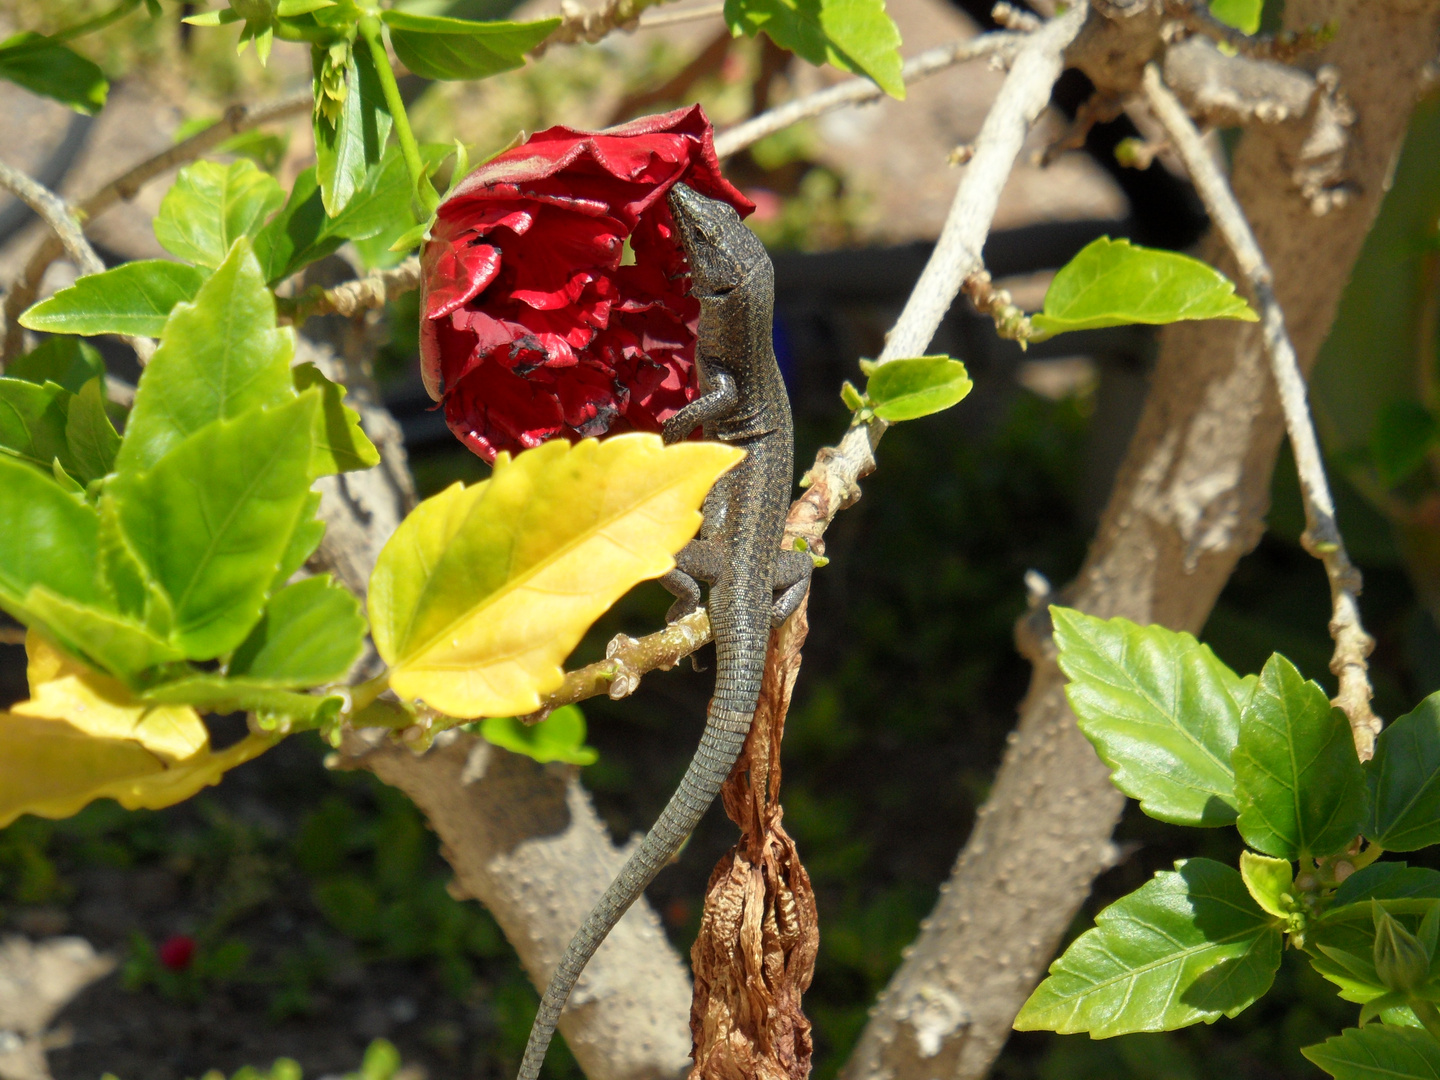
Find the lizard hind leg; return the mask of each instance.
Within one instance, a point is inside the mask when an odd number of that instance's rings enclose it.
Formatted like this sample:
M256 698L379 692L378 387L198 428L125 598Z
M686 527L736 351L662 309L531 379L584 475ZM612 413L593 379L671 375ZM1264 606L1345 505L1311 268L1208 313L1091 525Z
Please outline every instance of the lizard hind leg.
M771 627L778 627L796 611L810 584L814 563L808 552L791 550L780 550L777 554L774 566L772 584L776 594L772 608Z
M660 584L677 598L665 615L667 624L672 623L693 613L698 608L701 597L699 582L714 583L722 564L723 552L719 544L711 540L698 539L692 541L676 555L676 567L658 579ZM697 653L691 653L690 660L692 669L698 672L705 670L699 661Z

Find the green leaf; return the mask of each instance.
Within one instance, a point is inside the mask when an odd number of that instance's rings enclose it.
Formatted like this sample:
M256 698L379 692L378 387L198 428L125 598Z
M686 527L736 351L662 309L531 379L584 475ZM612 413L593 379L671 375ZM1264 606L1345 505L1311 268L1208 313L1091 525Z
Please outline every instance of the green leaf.
M1373 759L1365 765L1371 804L1370 819L1364 835L1387 850L1412 851L1440 843L1440 694L1432 694L1410 713L1397 720L1383 730L1377 740Z
M42 586L35 586L25 598L25 607L40 625L69 651L133 686L141 674L159 665L182 659L180 651L135 620L104 607L78 602L59 595Z
M777 45L816 65L827 64L872 78L888 95L903 100L906 90L901 76L900 37L898 29L885 11L883 0L725 0L724 19L733 34L753 36L762 29Z
M1440 872L1427 868L1409 866L1402 862L1377 862L1354 873L1341 884L1332 900L1336 908L1371 899L1428 898L1440 898Z
M291 577L301 568L318 547L325 534L326 526L324 520L317 520L315 516L322 499L321 493L312 491L301 513L300 523L292 534L288 545L268 591L273 594L286 585Z
M361 654L366 627L357 599L346 589L333 583L329 575L318 575L284 587L271 598L259 622L235 652L227 674L276 688L292 689L309 687L343 678Z
M1351 1028L1323 1043L1301 1049L1304 1056L1337 1080L1437 1080L1440 1076L1440 1042L1423 1029L1373 1024L1358 1028Z
M363 183L369 168L379 162L392 124L374 61L366 48L353 49L344 73L345 95L333 124L318 107L314 117L318 180L326 213L333 218L343 209ZM324 50L313 49L315 74L318 89Z
M1365 779L1344 712L1332 706L1321 686L1306 680L1285 657L1274 653L1263 669L1257 686L1242 713L1238 742L1233 756L1239 809L1238 830L1249 845L1262 853L1292 861L1336 854L1351 844L1363 828L1368 813Z
M107 486L106 495L115 497L121 527L147 573L166 591L174 606L172 638L188 658L204 661L238 647L260 618L267 593L308 500L310 445L320 401L316 390L286 404L272 408L257 407L235 418L216 421L187 436L146 473L120 473Z
M1236 870L1205 858L1176 863L1176 872L1164 872L1100 913L1094 928L1081 935L1050 968L1050 974L1026 1002L1015 1022L1016 1030L1050 1030L1064 1033L1089 1032L1093 1039L1140 1031L1168 1030L1236 1015L1268 990L1279 964L1282 936L1278 923L1255 904Z
M199 266L215 268L225 260L235 241L243 236L253 236L264 224L267 217L284 203L284 194L278 182L246 158L227 164L201 160L182 169L162 202L153 225L157 241L176 257Z
M74 474L83 484L104 476L112 470L121 440L109 418L106 409L104 379L97 376L85 384L70 403L65 430L65 437L71 462L76 470Z
M37 466L48 473L57 456L68 470L70 463L66 435L67 412L73 395L53 383L41 385L17 379L0 378L0 454Z
M1259 318L1242 298L1235 295L1233 282L1203 262L1181 254L1133 246L1127 241L1101 237L1089 244L1057 273L1045 296L1043 313L1031 317L1033 328L1045 337L1065 332L1137 323L1164 324L1178 321L1221 318L1255 321Z
M274 285L303 267L332 253L344 242L344 238L327 230L328 223L314 167L310 167L298 175L284 207L255 237L254 249L267 285Z
M32 351L8 363L5 370L6 376L39 384L52 382L76 394L84 384L96 376L105 376L106 370L102 358L94 347L74 337L61 335L48 338Z
M581 766L592 765L598 758L598 751L584 744L586 733L585 718L577 705L567 705L556 710L539 724L527 725L512 717L491 717L480 722L480 734L492 744L543 763L560 762Z
M1440 439L1440 424L1425 406L1414 400L1393 401L1382 409L1371 432L1370 446L1371 456L1381 480L1388 487L1393 487L1409 477L1421 465L1429 451Z
M1215 18L1229 26L1248 35L1255 35L1259 30L1264 0L1211 0L1210 11Z
M896 359L879 366L869 375L866 392L877 416L889 422L895 422L914 419L942 411L954 405L967 396L973 385L962 363L946 356L926 356L917 358Z
M0 455L0 546L0 606L28 624L23 611L26 598L33 588L40 585L59 595L90 604L103 604L104 598L95 573L98 551L98 520L95 510L82 500L63 492L49 476L6 455Z
M481 21L415 14L392 9L381 12L381 19L390 27L392 44L399 59L413 74L436 80L459 80L478 79L522 66L527 53L547 37L561 21L558 17L527 22Z
M208 276L202 269L166 260L143 260L124 264L98 274L88 275L26 310L18 319L28 329L45 332L91 336L102 334L160 335L174 306L195 297Z
M0 43L0 76L33 92L56 100L79 112L93 115L103 108L107 97L109 85L99 67L70 49L42 35L26 31L14 35Z
M1250 895L1263 910L1274 916L1285 918L1298 908L1293 883L1293 867L1288 861L1244 851L1240 857L1240 870L1242 878Z
M121 473L149 469L186 437L215 420L233 418L261 405L277 404L294 399L289 368L293 352L292 331L276 328L274 302L247 240L241 239L200 290L193 303L179 304L166 324L161 343L142 376L115 468Z
M1254 685L1254 678L1241 679L1192 636L1157 626L1142 627L1122 618L1103 620L1066 608L1051 607L1061 669L1070 681L1065 691L1082 730L1112 772L1112 781L1149 815L1170 823L1207 827L1231 824L1237 816L1231 755L1237 742L1241 711Z
M197 675L154 686L140 694L143 700L157 704L189 704L203 711L224 712L243 711L254 712L262 718L283 717L295 722L316 725L334 717L344 707L345 699L339 695L313 695L278 689L243 678L227 678L216 675Z
M314 478L342 472L366 469L378 464L381 455L361 429L359 414L342 403L347 389L328 380L312 362L296 365L291 371L295 389L302 392L312 386L320 387L322 407L317 420L317 427L312 448L311 472Z

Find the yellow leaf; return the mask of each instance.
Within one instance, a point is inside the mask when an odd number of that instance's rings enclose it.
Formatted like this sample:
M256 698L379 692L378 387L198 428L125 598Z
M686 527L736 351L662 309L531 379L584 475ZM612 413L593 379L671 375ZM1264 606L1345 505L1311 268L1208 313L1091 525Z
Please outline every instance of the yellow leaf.
M421 504L401 525L382 551L370 581L368 604L375 644L390 668L390 686L404 699L421 699L441 712L458 717L513 715L530 711L563 680L562 662L594 620L636 583L672 569L674 553L699 530L701 501L715 480L743 457L741 450L718 443L687 442L666 447L655 435L629 434L570 445L558 439L509 459L501 454L491 479L468 488L458 483Z
M26 812L49 818L67 818L97 798L111 797L128 809L158 809L181 801L219 780L225 771L254 757L274 744L275 738L253 735L219 753L204 751L172 766L134 741L95 737L63 721L0 712L0 806L0 828Z
M185 705L150 705L136 700L122 683L96 672L67 655L32 629L26 636L31 699L11 707L15 715L65 721L80 731L97 738L136 740L144 748L172 761L187 759L208 745L208 733L195 709Z

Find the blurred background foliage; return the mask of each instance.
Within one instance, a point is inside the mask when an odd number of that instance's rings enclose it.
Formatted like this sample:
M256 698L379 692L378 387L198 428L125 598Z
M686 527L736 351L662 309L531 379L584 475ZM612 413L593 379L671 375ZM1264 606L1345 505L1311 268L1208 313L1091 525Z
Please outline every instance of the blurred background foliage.
M888 434L876 474L827 536L830 565L814 579L810 638L786 736L785 817L818 890L822 953L806 1007L816 1026L818 1080L833 1078L946 875L986 794L1029 676L1011 641L1030 568L1061 584L1076 572L1143 388L1148 336L1118 364L966 346L965 327L948 327L978 383L972 402ZM448 870L414 807L368 775L326 771L321 741L305 736L231 775L220 788L165 812L125 813L106 801L63 823L26 818L0 833L0 920L8 933L76 933L127 958L119 974L91 988L61 1016L75 1037L49 1054L54 1076L177 1079L289 1055L311 1076L350 1070L373 1038L393 1039L408 1066L436 1076L507 1077L516 1065L538 999L488 914L447 894ZM1406 151L1314 379L1316 407L1336 470L1341 524L1365 573L1364 620L1376 638L1376 709L1393 718L1440 685L1440 343L1440 182L1440 94L1418 109ZM552 122L592 127L699 98L719 124L744 117L786 91L784 58L764 43L715 41L684 48L659 40L554 51L539 62L476 86L406 82L420 139L466 141L475 161ZM1319 1076L1297 1051L1355 1016L1306 966L1285 963L1273 994L1238 1019L1177 1033L1102 1041L1031 1033L1014 1037L997 1067L1000 1077L1056 1080ZM1297 545L1301 519L1293 468L1281 458L1268 534L1237 570L1204 635L1237 670L1254 671L1276 649L1331 689L1324 572ZM584 705L599 760L581 773L618 841L650 825L694 750L713 674L682 669L648 678L633 698ZM268 69L235 54L232 36L180 30L181 5L167 4L163 20L131 19L84 41L83 49L112 75L143 80L204 118L233 98L260 99L309 76L304 50L277 47ZM857 241L868 198L816 157L817 129L804 125L755 146L728 170L765 201L755 227L777 251L825 251ZM877 345L894 312L893 298L813 307L782 305L776 339L796 403L799 463L839 435L846 420L837 387ZM1126 858L1101 880L1074 933L1099 909L1182 856L1236 857L1234 831L1182 831L1130 812L1118 831ZM715 810L649 893L677 948L689 950L709 869L733 840L733 827ZM411 295L387 311L375 376L398 412L413 399L416 307ZM627 596L589 635L573 662L596 659L612 634L658 627L670 597L651 584ZM449 438L412 438L412 465L423 495L485 468ZM105 9L106 0L4 0L0 14L11 27L49 31ZM273 165L287 184L308 153L303 130L273 152ZM23 653L0 645L0 694L22 696ZM195 944L186 964L166 963L166 944L179 936ZM467 14L504 15L509 0L465 0ZM562 1049L546 1062L552 1080L579 1075ZM218 738L241 730L233 717L217 724Z

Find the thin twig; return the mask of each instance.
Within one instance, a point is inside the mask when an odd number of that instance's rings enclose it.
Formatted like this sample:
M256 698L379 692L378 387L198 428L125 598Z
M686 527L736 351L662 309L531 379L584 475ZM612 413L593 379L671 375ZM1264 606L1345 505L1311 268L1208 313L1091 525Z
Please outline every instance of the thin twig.
M1369 705L1372 694L1367 659L1375 643L1362 627L1357 601L1362 577L1351 562L1336 522L1334 505L1307 400L1305 383L1273 287L1273 276L1235 196L1183 106L1163 82L1158 69L1152 64L1146 66L1143 85L1147 101L1167 132L1211 218L1249 284L1259 309L1264 344L1276 383L1301 484L1307 526L1302 541L1309 552L1323 562L1330 586L1333 614L1328 628L1336 646L1330 668L1340 682L1335 702L1348 716L1359 757L1370 759L1381 724Z
M75 264L81 275L101 273L105 270L104 264L83 234L78 214L60 197L28 176L0 161L0 186L9 191L31 208L50 228L57 241ZM142 363L147 362L156 345L150 338L125 335L123 339L134 348Z
M638 29L649 29L718 17L723 15L724 3L712 3L696 7L676 10L653 14L648 13L639 19Z
M75 209L82 222L90 222L119 202L131 200L145 183L169 170L194 160L234 135L264 124L290 118L310 110L313 98L308 90L265 104L256 106L234 105L216 123L127 170L78 203ZM6 324L3 357L8 362L23 348L23 332L17 317L36 300L42 279L49 266L65 249L56 237L47 236L32 254L20 276L7 292L3 310Z
M957 190L942 235L887 342L881 361L922 354L967 277L981 268L979 253L992 224L999 197L1031 125L1048 103L1053 84L1061 72L1063 52L1085 21L1089 0L1082 0L1032 35L987 35L961 45L988 44L974 56L1007 48L1007 40L1018 43L1012 67L975 142L975 156ZM711 639L708 617L702 611L640 640L617 636L606 651L608 659L567 674L565 682L529 720L544 718L539 714L605 692L616 698L632 692L643 673L670 666ZM789 509L786 538L802 538L812 552L823 554L823 535L834 515L859 498L858 480L874 470L874 448L888 425L876 419L850 428L837 447L822 447L802 483L808 489ZM957 47L923 53L916 61ZM850 103L854 98L844 98L827 108ZM738 134L748 123L720 138ZM749 142L726 149L732 154ZM854 83L874 87L864 79Z
M716 155L722 159L733 155L766 137L803 120L810 119L845 106L864 103L884 97L884 91L869 78L855 78L784 104L734 126L715 138ZM989 55L1009 56L1015 54L1027 37L1016 33L996 32L940 46L913 57L903 65L901 75L907 85L959 63Z
M392 268L372 271L363 278L344 283L328 290L314 289L293 299L277 298L277 308L280 314L298 325L311 316L334 314L352 318L364 311L378 309L397 297L418 288L421 276L419 258L411 256Z
M639 24L640 15L648 8L664 0L606 0L599 8L585 8L571 0L560 0L562 21L550 35L528 53L533 58L539 59L553 45L598 42L614 30L633 31Z

